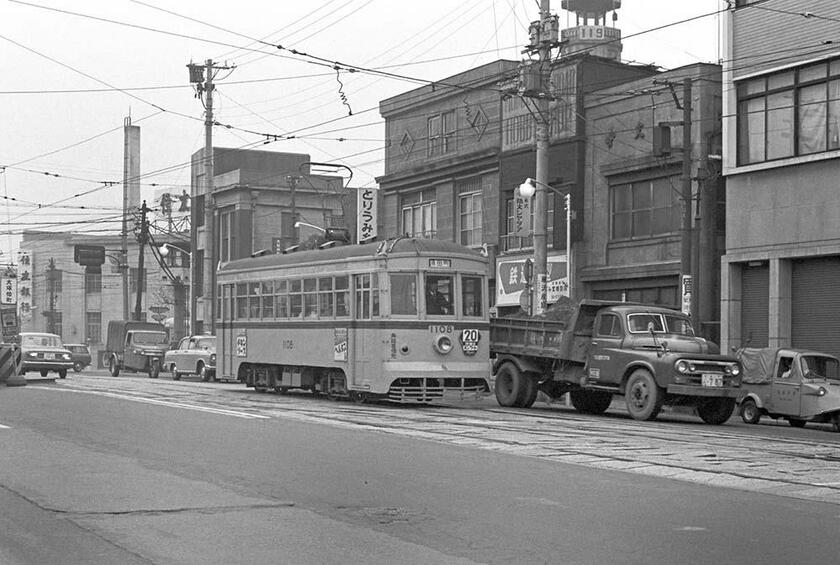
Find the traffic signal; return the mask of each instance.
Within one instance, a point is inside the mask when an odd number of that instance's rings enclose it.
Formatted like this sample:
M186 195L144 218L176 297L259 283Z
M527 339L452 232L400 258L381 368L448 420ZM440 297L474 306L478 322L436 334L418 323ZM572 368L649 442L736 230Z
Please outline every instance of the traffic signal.
M83 245L74 245L74 261L81 266L100 266L104 264L105 260L105 246Z

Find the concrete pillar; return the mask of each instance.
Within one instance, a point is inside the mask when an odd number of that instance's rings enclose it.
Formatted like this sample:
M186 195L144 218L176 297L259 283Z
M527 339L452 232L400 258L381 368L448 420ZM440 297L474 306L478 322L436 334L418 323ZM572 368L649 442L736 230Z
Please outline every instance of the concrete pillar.
M790 260L774 258L769 260L769 316L768 347L789 347L791 343L792 264Z
M730 352L732 347L741 346L741 319L742 297L742 269L740 263L729 263L724 256L721 263L721 352Z

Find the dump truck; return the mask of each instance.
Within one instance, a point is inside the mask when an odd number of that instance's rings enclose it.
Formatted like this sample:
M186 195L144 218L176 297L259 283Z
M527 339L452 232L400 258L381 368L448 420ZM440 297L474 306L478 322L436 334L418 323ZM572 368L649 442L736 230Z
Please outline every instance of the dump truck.
M574 409L582 413L601 414L609 408L615 395L623 395L629 413L635 420L654 420L664 405L694 407L699 417L708 424L722 424L730 418L741 395L741 367L737 358L720 354L717 345L695 334L688 316L674 310L651 305L582 299L579 303L561 302L541 316L514 316L490 319L490 350L495 381L494 389L498 404L508 407L531 407L540 391L555 400L568 392Z
M106 350L103 357L111 375L117 377L122 369L131 372L147 372L150 378L158 378L165 352L168 348L169 338L169 333L166 327L159 323L140 321L114 320L109 322L106 343Z

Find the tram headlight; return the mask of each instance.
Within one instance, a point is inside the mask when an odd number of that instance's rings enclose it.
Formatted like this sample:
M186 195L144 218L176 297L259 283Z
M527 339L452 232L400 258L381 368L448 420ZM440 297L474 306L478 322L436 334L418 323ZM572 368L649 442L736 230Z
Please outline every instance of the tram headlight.
M442 334L436 337L434 341L434 347L438 353L443 354L448 354L453 348L453 343L451 339L448 335Z

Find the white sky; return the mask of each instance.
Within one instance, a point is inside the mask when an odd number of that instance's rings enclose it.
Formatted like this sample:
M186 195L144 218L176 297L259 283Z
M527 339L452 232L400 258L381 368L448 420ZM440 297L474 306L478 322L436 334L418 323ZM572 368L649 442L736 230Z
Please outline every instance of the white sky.
M203 109L188 83L187 63L209 59L236 64L234 72L218 74L214 116L218 122L261 133L296 134L301 138L260 144L261 137L233 129L214 128L214 146L309 153L312 161L345 163L354 170L353 186L372 186L383 169L384 126L378 114L378 101L420 86L416 82L361 73L339 73L353 117L340 99L334 69L253 41L258 38L325 59L425 80L438 80L498 58L520 60L528 25L538 14L538 0L313 0L165 1L161 0L0 0L0 166L7 167L0 178L0 217L5 228L0 231L0 263L8 262L24 229L88 232L120 228L96 220L116 218L121 211L122 193L123 120L128 114L141 129L142 192L152 207L155 188L147 183L171 185L173 194L189 188L189 157L204 144ZM726 4L721 0L624 0L617 23L624 37L623 60L672 67L719 60L719 16L709 16L629 38L636 33L715 12ZM560 15L561 27L574 26L574 19L553 0L551 9ZM62 10L130 24L136 28L55 11ZM115 186L102 189L102 181L117 181ZM60 201L63 207L37 208ZM190 37L177 37L152 30L159 30ZM100 92L54 92L93 89Z

